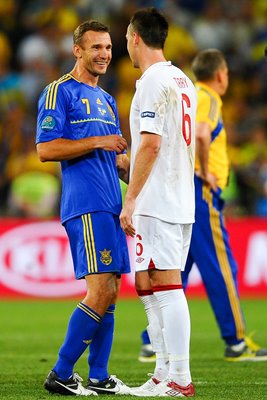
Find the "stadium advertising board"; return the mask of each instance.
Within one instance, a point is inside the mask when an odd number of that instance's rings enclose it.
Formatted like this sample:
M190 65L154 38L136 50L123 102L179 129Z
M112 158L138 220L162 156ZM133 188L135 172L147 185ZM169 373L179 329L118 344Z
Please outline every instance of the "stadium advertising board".
M1 219L0 224L0 299L16 297L51 298L73 297L83 295L85 291L85 285L84 280L78 281L74 279L72 263L68 240L64 229L58 220L39 220ZM267 297L267 219L249 218L251 219L228 220L227 224L230 235L230 239L239 267L239 292L242 297ZM195 267L191 273L188 291L188 295L195 296L204 295L204 291L198 271ZM124 276L121 291L121 296L136 296L134 288L134 273ZM130 239L128 242L131 255L133 252L133 243Z

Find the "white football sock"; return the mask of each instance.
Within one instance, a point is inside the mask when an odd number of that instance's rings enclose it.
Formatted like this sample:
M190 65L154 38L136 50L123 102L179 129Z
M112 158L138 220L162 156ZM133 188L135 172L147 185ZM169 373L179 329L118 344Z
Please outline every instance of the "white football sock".
M158 300L162 315L164 330L163 328L163 333L168 354L169 354L169 372L168 377L184 387L191 383L191 378L189 362L190 332L190 316L187 301L183 289L177 289L173 290L159 291L153 293Z
M166 376L168 372L168 356L165 345L164 340L162 329L163 322L157 299L153 294L152 295L140 296L140 300L142 301L147 317L148 321L148 325L147 329L152 346L153 351L156 353L156 363L154 372L154 376L159 380L163 380Z

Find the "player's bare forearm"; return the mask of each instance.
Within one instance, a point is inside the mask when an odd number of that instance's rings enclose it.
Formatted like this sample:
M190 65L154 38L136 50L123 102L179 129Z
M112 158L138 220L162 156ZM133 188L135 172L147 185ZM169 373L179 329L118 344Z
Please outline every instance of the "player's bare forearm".
M98 136L74 140L61 138L57 139L47 142L37 143L37 151L39 159L43 162L50 161L57 161L68 160L76 158L84 155L94 150L98 149L102 149L108 151L114 151L119 154L120 153L127 148L127 144L126 140L122 137L118 135L111 135L107 136Z
M208 169L209 149L211 141L211 133L209 125L206 123L197 123L196 128L196 154L198 158L200 166L200 171L198 171L199 177L200 175L203 180L205 180L208 175Z
M198 176L208 185L214 190L217 191L217 177L209 171L208 167L209 153L210 146L211 140L211 129L208 123L197 123L196 130L196 152L199 162L200 166L200 170L196 171L196 175Z
M124 206L120 215L120 220L121 226L124 231L127 235L134 236L136 232L132 223L132 217L135 207L135 201L138 195L141 191L145 184L151 172L159 151L160 150L161 136L153 134L144 133L142 134L141 143L136 154L135 161L131 178L128 187L125 198Z

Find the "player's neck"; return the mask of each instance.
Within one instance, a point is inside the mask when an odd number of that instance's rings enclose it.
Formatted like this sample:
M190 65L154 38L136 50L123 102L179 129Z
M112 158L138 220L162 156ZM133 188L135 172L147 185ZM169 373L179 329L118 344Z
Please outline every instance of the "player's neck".
M97 86L99 78L99 75L95 76L89 73L86 69L82 68L81 68L76 64L69 74L75 78L77 80L90 86L95 87Z
M221 92L220 85L216 80L212 80L208 81L202 81L202 83L203 83L211 89L219 96L221 96Z
M166 62L166 58L164 56L162 52L162 50L148 49L147 50L147 51L143 53L141 58L140 61L140 68L143 74L151 65L152 65L159 62Z

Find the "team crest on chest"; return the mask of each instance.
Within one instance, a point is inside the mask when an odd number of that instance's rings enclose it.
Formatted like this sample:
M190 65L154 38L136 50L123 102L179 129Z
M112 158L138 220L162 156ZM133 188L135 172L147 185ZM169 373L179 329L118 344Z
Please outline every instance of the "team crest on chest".
M103 264L108 265L112 262L112 256L110 255L111 251L112 250L108 250L104 249L103 251L100 251L101 254L101 258L100 259Z

